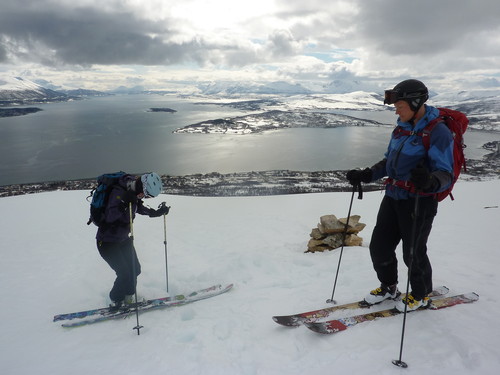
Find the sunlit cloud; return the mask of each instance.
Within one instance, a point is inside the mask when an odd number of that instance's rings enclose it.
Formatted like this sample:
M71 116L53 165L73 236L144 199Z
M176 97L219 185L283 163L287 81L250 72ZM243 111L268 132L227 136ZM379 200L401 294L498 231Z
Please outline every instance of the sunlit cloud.
M346 79L365 81L379 80L380 85L392 83L403 77L419 77L449 88L459 88L463 83L493 86L500 73L500 25L497 19L500 12L500 3L495 0L478 0L474 2L457 2L452 0L407 2L392 0L367 1L271 0L238 1L234 0L125 0L20 0L16 2L0 0L0 73L14 75L29 74L61 86L98 86L103 89L127 84L132 76L140 77L146 87L159 88L167 81L198 80L289 80L307 85L326 84L341 71ZM468 22L458 22L465 14Z

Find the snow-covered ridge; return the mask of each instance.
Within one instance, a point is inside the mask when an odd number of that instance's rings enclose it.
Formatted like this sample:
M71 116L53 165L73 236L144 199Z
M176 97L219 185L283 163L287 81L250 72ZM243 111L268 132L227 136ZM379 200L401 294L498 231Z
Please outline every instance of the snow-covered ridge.
M66 94L47 89L31 81L18 77L11 78L9 77L0 78L0 104L8 105L17 104L37 103L54 101L69 100L70 98Z
M0 91L24 91L28 90L35 91L43 91L43 87L31 81L24 79L20 77L4 77L0 79Z

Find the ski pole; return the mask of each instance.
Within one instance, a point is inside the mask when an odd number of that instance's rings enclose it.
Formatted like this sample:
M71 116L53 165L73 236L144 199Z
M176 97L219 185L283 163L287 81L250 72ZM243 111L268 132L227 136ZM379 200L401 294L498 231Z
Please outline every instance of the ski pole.
M339 258L336 274L331 297L330 299L326 300L326 303L331 303L336 304L336 302L333 298L335 293L339 272L343 253L345 241L348 229L349 221L350 219L354 196L357 190L359 192L358 199L362 199L363 195L362 190L361 183L353 185L353 189L350 201L349 207L348 214L342 237L342 244L340 253Z
M139 322L138 301L137 290L137 284L135 280L134 285L135 304L136 322L136 326L132 329L137 330L137 334L140 335L140 329L144 327L139 324ZM130 232L131 236L130 236L132 243L132 249L135 253L135 250L133 244L134 238L133 221L133 217L132 202L129 202L130 229ZM133 278L137 278L136 271L136 260L134 254L132 254L132 266Z
M408 296L410 284L410 278L412 269L414 253L415 248L416 244L417 234L417 225L419 202L419 196L417 191L415 198L414 213L412 229L411 237L410 252L410 263L408 267L408 273L406 289L406 296ZM399 360L393 360L392 363L397 366L402 368L406 368L409 366L402 359L404 338L405 334L405 330L407 314L407 304L405 303L403 318L401 338L399 357Z
M166 286L167 294L169 291L169 287L168 268L168 261L167 242L167 233L166 216L166 212L163 216L164 222L164 240L165 258L165 262L166 268L165 266L166 274ZM163 206L165 206L165 202L164 202L160 204L159 208Z

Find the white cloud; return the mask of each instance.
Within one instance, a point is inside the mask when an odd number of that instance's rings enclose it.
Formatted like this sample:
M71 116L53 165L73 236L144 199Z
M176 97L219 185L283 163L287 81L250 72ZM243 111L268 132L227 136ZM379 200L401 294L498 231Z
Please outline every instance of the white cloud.
M328 80L340 69L359 79L371 80L378 79L390 86L401 77L415 77L439 84L454 82L457 88L461 82L482 82L500 75L500 25L497 19L500 12L500 3L496 0L478 0L471 2L448 0L422 0L414 2L395 0L348 1L300 0L182 0L19 0L15 2L0 0L0 71L18 74L27 70L49 77L60 84L74 83L79 76L95 82L98 76L101 85L127 82L123 73L140 74L147 84L162 84L163 80L184 77L211 78L224 77L237 80L250 79ZM110 77L102 81L101 71L110 72Z

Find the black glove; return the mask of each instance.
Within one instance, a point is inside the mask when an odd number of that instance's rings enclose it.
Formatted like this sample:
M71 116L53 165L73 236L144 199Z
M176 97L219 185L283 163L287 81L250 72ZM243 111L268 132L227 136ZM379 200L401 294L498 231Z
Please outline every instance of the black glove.
M421 165L417 165L415 168L410 171L411 175L410 180L418 191L429 192L435 191L439 188L439 183L435 176L429 172L429 171L425 166Z
M159 206L157 210L152 210L152 212L148 215L151 217L157 217L168 214L170 209L170 206L166 206L166 202L162 202Z
M346 178L352 186L357 185L361 182L368 183L372 181L372 170L369 168L364 168L366 169L362 170L357 169L348 171L346 175Z
M130 190L126 190L122 195L122 202L126 204L128 206L129 203L136 204L138 200L137 195L134 191Z

